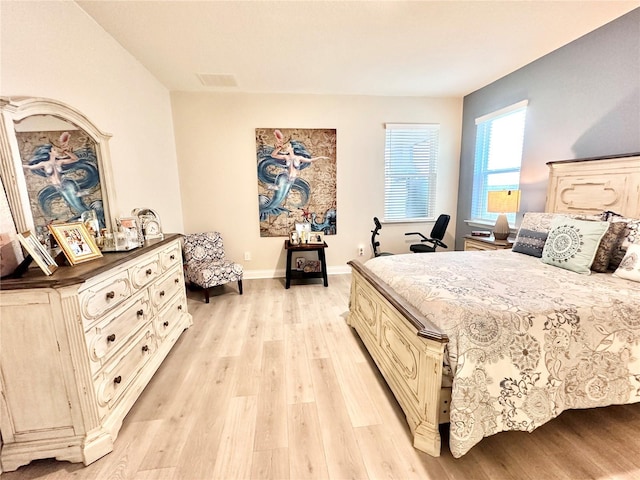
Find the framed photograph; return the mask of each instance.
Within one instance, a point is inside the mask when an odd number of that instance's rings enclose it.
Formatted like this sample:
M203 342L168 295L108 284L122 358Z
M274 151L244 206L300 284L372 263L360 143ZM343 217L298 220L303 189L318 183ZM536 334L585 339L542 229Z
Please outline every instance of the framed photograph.
M306 262L306 258L304 257L297 257L295 260L296 269L300 271L304 270L304 267Z
M303 271L309 273L314 273L321 272L321 262L318 260L310 260L306 262L303 268Z
M322 232L311 232L308 237L308 243L311 244L323 244L324 242L324 233Z
M48 226L65 255L71 265L74 265L103 256L98 248L92 236L82 222L73 222L75 223L55 224L51 224Z
M46 249L31 231L16 234L20 243L24 248L27 253L31 256L36 263L46 275L50 275L58 268L57 264Z
M295 228L299 238L302 240L302 239L307 237L308 233L312 232L311 231L311 224L306 222L302 223L297 223L295 224Z
M297 232L293 231L295 232L290 232L289 241L291 245L299 245L300 241L300 238Z
M118 219L118 220L123 229L127 231L129 239L134 240L140 247L144 242L144 238L141 224L138 221L138 217L122 217Z

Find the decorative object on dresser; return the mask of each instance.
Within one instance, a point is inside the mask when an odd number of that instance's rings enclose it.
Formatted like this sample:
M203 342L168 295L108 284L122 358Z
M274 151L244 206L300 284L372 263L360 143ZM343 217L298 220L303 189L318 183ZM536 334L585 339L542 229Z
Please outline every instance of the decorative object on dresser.
M237 281L239 294L243 293L242 279L243 275L243 266L226 258L222 236L219 232L206 232L184 235L184 253L185 263L184 267L186 280L198 287L204 289L205 303L209 303L209 288L225 284L230 282Z
M162 239L163 237L161 222L158 214L155 210L147 208L137 208L132 211L132 215L137 217L145 240L156 239Z
M493 234L496 240L505 240L509 237L510 231L508 220L505 214L518 212L520 200L520 190L501 190L499 191L489 191L487 201L487 211L490 213L497 213L499 214L493 229Z
M36 237L29 231L16 235L27 253L36 263L46 275L52 275L58 266L54 259Z
M30 269L21 279L5 280L0 285L0 360L1 364L0 427L2 442L0 458L3 471L11 471L36 459L49 458L89 464L113 450L115 441L124 418L182 333L193 323L187 307L183 275L180 236L172 233L164 239L149 242L144 247L128 252L116 253L72 267L59 267L52 276L46 277L38 269Z
M101 257L102 255L95 242L92 236L87 229L84 223L80 222L75 223L55 224L50 224L48 228L55 238L58 244L61 248L70 265L74 265Z

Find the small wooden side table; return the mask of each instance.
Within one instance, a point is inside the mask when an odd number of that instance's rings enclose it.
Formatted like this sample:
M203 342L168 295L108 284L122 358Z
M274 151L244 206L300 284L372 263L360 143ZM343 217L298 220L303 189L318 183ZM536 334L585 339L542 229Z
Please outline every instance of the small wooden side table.
M325 241L321 244L303 244L295 245L291 244L289 240L285 240L284 247L287 252L286 279L285 286L286 289L290 288L290 283L292 278L323 278L324 287L328 287L328 283L326 263L325 253L324 251L328 246ZM292 269L292 252L308 252L310 251L316 251L321 265L321 272L306 272Z

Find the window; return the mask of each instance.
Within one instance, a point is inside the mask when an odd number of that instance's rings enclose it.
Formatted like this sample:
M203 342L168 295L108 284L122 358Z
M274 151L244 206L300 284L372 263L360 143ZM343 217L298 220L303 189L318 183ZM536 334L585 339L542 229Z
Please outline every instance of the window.
M386 124L385 157L385 176L384 217L387 222L433 220L435 215L437 158L438 154L439 125L427 124Z
M527 100L476 119L477 129L471 214L472 219L495 221L499 213L487 213L487 197L489 191L498 190L517 190L519 186L526 111ZM512 226L515 222L515 213L508 213L507 217Z

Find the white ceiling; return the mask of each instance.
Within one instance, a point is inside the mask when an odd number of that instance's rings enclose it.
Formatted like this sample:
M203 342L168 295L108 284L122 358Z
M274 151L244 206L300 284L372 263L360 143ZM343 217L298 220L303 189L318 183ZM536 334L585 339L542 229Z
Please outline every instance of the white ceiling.
M640 6L640 1L576 0L550 1L457 1L266 1L189 1L75 0L84 10L170 90L403 96L458 97L470 93ZM197 74L233 75L238 86L215 87L202 85Z

